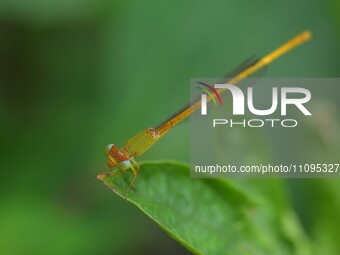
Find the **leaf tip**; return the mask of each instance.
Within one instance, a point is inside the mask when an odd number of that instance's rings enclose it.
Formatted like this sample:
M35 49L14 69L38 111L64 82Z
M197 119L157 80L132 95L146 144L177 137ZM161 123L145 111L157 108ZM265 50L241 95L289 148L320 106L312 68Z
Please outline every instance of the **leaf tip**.
M96 179L103 181L104 181L105 177L107 177L106 174L101 173L96 175Z

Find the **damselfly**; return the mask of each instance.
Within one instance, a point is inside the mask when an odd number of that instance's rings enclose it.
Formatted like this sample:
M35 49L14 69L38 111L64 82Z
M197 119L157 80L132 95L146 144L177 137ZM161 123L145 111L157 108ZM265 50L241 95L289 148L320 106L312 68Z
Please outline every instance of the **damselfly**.
M97 179L104 180L108 177L118 175L124 174L126 170L131 169L133 177L125 193L125 198L136 179L139 169L139 165L134 158L139 156L145 152L151 147L163 136L171 129L201 107L201 101L199 97L198 99L185 107L161 123L156 127L146 129L129 139L120 149L115 144L110 144L105 147L105 152L108 158L107 165L111 171L97 175ZM311 31L304 31L299 34L272 52L262 58L257 60L253 59L247 61L229 75L230 79L225 82L234 85L248 77L257 71L268 65L276 59L294 48L307 41L311 38ZM221 94L225 89L217 89L217 95ZM208 97L208 101L210 101L212 97ZM117 172L112 171L117 168L118 168Z

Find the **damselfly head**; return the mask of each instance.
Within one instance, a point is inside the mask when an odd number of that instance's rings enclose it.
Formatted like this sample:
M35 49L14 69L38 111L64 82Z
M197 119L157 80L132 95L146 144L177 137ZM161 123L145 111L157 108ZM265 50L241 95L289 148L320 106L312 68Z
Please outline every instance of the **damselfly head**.
M124 161L127 161L129 158L123 154L123 152L119 150L117 146L113 144L110 144L106 146L104 150L106 155L108 156L108 160L107 164L110 168L114 168L115 167Z

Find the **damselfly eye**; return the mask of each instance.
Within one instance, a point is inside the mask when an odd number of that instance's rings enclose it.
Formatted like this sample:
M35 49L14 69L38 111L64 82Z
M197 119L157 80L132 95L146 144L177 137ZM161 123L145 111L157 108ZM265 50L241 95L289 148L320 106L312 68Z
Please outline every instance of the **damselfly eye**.
M105 154L108 155L111 149L114 145L115 144L108 144L104 149Z

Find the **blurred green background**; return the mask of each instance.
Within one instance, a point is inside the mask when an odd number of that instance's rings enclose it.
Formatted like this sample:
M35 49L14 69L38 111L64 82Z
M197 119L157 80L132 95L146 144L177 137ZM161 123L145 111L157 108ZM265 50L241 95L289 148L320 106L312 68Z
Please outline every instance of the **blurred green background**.
M5 255L34 254L190 254L169 237L154 223L133 206L120 199L94 178L106 163L103 147L110 142L120 145L131 136L144 129L155 125L189 100L189 79L195 77L219 77L253 54L262 56L304 29L311 29L315 35L312 41L278 60L264 73L263 77L339 77L340 2L335 0L271 1L170 1L46 0L0 0L0 138L1 142L0 153L1 170L0 189L0 253ZM316 254L340 254L340 247L336 233L340 231L340 188L338 180L289 180L286 185L291 195L290 199L307 234L313 242ZM189 122L178 126L142 157L142 159L164 159L189 160Z

